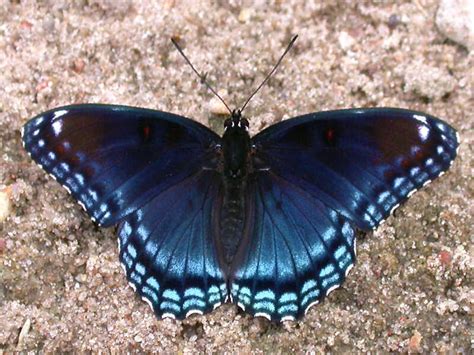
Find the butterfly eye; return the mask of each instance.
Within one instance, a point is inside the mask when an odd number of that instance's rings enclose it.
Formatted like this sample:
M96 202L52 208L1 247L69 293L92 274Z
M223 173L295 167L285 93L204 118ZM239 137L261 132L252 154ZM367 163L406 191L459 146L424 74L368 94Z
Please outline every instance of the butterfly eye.
M243 127L247 129L249 126L249 121L245 118L242 117L240 121L240 127Z
M232 123L233 123L231 118L229 118L225 120L224 124L224 128L227 128L232 127Z

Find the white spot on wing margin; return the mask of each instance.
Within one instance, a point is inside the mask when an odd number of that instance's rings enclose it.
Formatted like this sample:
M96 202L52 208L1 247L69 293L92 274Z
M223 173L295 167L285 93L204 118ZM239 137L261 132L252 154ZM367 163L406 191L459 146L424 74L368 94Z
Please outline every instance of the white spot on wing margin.
M350 271L353 269L354 265L353 263L351 264L346 268L345 273L345 277L347 277L348 276Z
M144 296L142 296L141 299L148 304L153 313L154 313L154 310L152 302L146 297Z
M428 123L426 117L426 116L415 114L414 113L413 118L414 118L420 122L426 125L428 125Z
M332 286L326 291L326 296L327 296L335 290L340 287L341 284L336 284Z
M176 319L175 315L171 313L163 313L162 316L163 319L168 318L172 319Z
M308 313L309 309L318 304L319 304L319 300L318 300L311 302L306 308L304 312L305 316Z
M59 110L55 112L54 111L53 120L63 116L68 113L68 110L66 110L62 109L64 110Z
M203 312L201 310L197 309L192 309L190 310L186 313L185 318L187 318L194 314L203 315Z
M259 313L255 313L254 317L260 317L265 318L270 321L271 321L271 316L269 314L262 312L257 312Z

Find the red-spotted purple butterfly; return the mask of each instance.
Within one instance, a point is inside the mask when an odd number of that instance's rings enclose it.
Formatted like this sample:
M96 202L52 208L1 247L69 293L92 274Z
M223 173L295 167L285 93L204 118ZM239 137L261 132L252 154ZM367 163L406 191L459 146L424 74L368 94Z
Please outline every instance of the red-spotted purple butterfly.
M376 228L404 201L415 191L446 171L456 156L459 141L455 130L442 120L421 112L391 108L354 109L312 113L275 124L251 138L248 132L249 122L241 114L243 109L235 110L225 122L225 131L222 137L200 124L184 117L160 111L113 105L86 104L56 108L31 119L23 128L23 144L33 160L68 190L95 222L104 227L118 225L120 259L130 284L150 305L158 317L184 318L192 314L209 312L225 302L231 302L253 315L279 321L297 319L342 283L356 260L355 228L366 231Z

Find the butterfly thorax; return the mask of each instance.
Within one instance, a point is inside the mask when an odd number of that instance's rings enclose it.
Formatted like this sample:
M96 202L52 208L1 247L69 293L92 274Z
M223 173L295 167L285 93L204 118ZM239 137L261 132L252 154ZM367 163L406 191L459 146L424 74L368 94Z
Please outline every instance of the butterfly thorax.
M223 163L223 178L224 196L220 209L219 242L222 252L223 260L227 267L230 267L238 249L245 226L245 192L247 184L247 178L248 174L251 169L250 162L251 141L248 132L248 121L241 117L239 113L234 113L225 123L225 132L222 139Z
M238 111L234 111L231 117L224 122L225 131L222 140L224 170L224 174L227 179L234 180L244 179L247 173L248 163L248 159L251 147L251 141L248 132L249 123L246 119L242 117Z

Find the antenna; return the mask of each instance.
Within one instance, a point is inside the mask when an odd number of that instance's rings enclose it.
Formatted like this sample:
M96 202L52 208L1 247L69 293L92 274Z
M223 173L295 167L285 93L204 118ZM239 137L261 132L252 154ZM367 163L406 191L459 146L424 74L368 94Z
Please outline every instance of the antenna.
M245 108L249 102L253 97L264 85L274 73L282 61L285 56L289 51L299 35L295 35L291 40L287 47L273 68L263 81L258 87L250 96L239 111L237 111L241 113Z
M214 95L220 99L220 100L225 106L231 115L232 115L232 111L230 108L223 99L208 83L205 76L200 74L195 68L185 54L174 38L171 38L171 40L174 45L195 73L200 79L202 83L204 83L207 87Z

